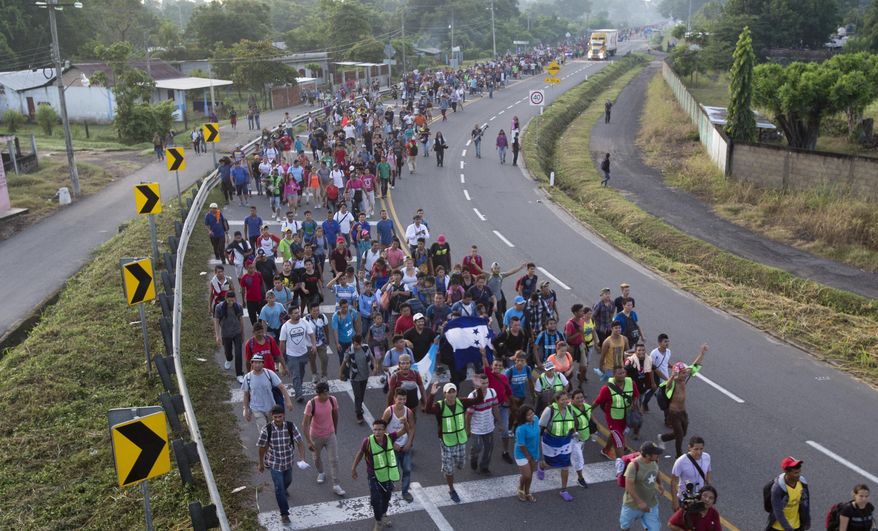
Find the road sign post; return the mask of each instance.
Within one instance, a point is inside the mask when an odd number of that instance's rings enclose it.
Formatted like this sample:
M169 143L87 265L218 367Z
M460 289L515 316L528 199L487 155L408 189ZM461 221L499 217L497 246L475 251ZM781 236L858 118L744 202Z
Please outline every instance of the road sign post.
M166 149L166 159L168 171L174 171L175 173L178 199L181 210L183 209L183 203L179 175L179 171L185 170L185 155L184 148L180 147L175 147Z
M159 258L159 254L157 240L157 230L155 216L152 214L148 214L148 220L151 240L152 248L153 264L160 264Z
M143 408L113 409L108 412L112 446L118 482L123 487L140 483L144 499L145 526L148 531L154 530L151 508L148 479L168 473L170 469L170 454L169 450L166 413L160 406L149 406Z
M123 283L123 290L129 306L138 304L148 375L151 375L151 358L149 347L148 329L145 314L144 302L155 299L154 272L151 259L138 260L133 258L124 258L120 260Z
M219 127L219 123L205 123L203 126L203 135L206 143L211 143L214 168L217 166L216 151L216 143L220 141Z
M159 257L157 241L157 234L154 214L161 213L160 189L158 183L142 183L134 187L135 206L138 214L147 214L148 216L152 247L153 263L159 264Z

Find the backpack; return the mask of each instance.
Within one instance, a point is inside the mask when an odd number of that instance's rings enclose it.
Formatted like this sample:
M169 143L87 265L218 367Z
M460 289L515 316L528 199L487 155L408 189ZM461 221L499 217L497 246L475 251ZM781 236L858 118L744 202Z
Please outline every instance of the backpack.
M216 306L220 308L220 314L217 318L221 321L225 319L227 315L227 307L228 305L226 301L222 301ZM240 308L242 312L243 311L236 301L234 304L235 314Z
M655 394L657 402L659 406L662 411L666 411L669 407L670 401L666 393L666 386L661 384Z
M639 462L635 459L641 455L639 451L624 455L621 459L616 459L616 480L618 486L624 489L626 485L625 471L626 471L629 464L633 462L635 467L635 473L639 472Z
M776 478L768 482L763 488L763 504L765 512L771 514L773 511L771 496L771 492L776 480Z
M291 446L295 446L295 440L293 423L290 421L284 421L288 433L290 437ZM267 430L267 434L268 440L270 443L273 430L273 426L274 422L269 422L266 426Z
M840 526L840 513L843 508L852 502L839 502L831 506L825 520L825 526L827 531L837 531Z
M273 381L269 373L277 374L268 369L263 369L264 372L269 380L271 388L272 394L274 400L276 405L284 406L284 396L282 392L279 387L282 383L277 386L273 385ZM248 388L252 389L252 386L250 382L250 373L248 373L246 377ZM251 342L254 340L251 338ZM252 345L251 347L251 353L252 351ZM280 377L277 378L280 380Z

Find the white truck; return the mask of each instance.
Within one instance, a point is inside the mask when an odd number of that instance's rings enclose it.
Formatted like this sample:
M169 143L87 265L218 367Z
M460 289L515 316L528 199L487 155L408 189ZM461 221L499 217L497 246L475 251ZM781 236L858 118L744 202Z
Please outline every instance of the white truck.
M617 50L618 36L619 31L615 29L600 29L592 32L589 43L587 58L590 60L606 60L615 55Z

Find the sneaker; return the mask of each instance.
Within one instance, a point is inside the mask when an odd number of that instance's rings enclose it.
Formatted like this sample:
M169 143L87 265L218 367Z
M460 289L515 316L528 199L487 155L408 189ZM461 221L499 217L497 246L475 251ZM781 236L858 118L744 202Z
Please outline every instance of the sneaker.
M325 481L325 473L318 473L317 478L317 483L320 484L324 483Z
M578 477L577 481L580 486L584 488L588 488L588 485L584 477Z
M230 370L232 365L230 361L225 361L224 364L224 369L226 370Z
M456 503L460 503L462 501L461 500L458 494L455 490L451 490L449 494L452 501Z
M244 382L244 377L242 375L238 375L237 378L237 380L239 384L243 384Z
M563 490L559 492L560 496L564 501L569 502L573 501L573 497L565 490Z
M542 481L543 480L545 479L545 471L540 467L542 466L538 466L537 473L537 478Z
M409 492L403 492L402 494L402 498L408 503L412 503L414 499L411 493Z
M607 453L606 449L601 449L600 452L603 456L612 461L615 460L615 457L610 455L611 454Z
M298 403L302 403L304 401L304 397L302 396L298 396L296 399L296 400Z
M503 451L502 456L503 461L509 464L513 464L515 462L514 461L508 452L504 452Z
M287 515L282 515L281 518L281 522L285 524L291 523L290 517Z
M337 484L333 486L333 492L339 496L344 496L346 493L340 485Z

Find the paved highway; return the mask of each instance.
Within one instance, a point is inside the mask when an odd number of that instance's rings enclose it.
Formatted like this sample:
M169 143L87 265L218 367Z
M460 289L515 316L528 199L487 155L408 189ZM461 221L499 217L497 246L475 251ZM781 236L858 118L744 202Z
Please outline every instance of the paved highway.
M815 529L831 503L844 499L854 482L878 483L878 458L871 447L878 430L873 411L878 410L875 391L845 374L735 318L710 307L621 254L549 202L525 172L510 165L500 165L492 142L499 128L508 131L513 115L524 125L540 110L527 104L528 89L545 88L540 77L525 80L466 107L462 113L450 114L448 122L432 124L432 131L442 131L449 145L444 168L436 168L433 157L421 159L417 174L405 177L386 203L403 231L417 207L424 208L432 235L446 234L456 261L476 242L486 262L497 261L506 269L531 259L540 266L539 277L550 280L559 297L562 319L573 302L594 304L602 287L612 287L615 295L620 282L630 282L650 351L659 332L670 334L674 361L691 361L702 341L711 343L702 375L688 387L689 434L703 435L713 459L715 483L720 492L718 507L729 527L747 530L764 527L761 487L778 472L780 459L789 454L805 460L804 475L810 479ZM586 444L587 477L595 484L588 491L573 487L574 502L566 505L554 491L537 493L537 505L518 503L506 477L517 472L494 455L493 477L488 480L465 469L458 477L463 504L450 506L439 469L438 444L432 420L419 421L414 458L415 505L394 500L396 528L431 527L442 529L505 529L520 524L584 525L586 529L616 529L622 492L613 482L609 463L598 454L598 444ZM330 491L331 483L316 485L313 471L295 471L291 499L294 528L367 529L371 525L365 478L350 480L350 467L357 445L369 431L353 422L352 401L343 387L335 387L342 411L340 422L341 485L349 492L343 502ZM262 524L269 528L281 528L268 474L254 476L241 484L258 485L257 497L250 488L233 495L255 497ZM604 63L571 62L560 71L561 83L545 90L549 101L603 67ZM475 123L490 125L483 144L483 159L476 159L467 138ZM642 438L651 438L664 429L655 407L646 417ZM381 390L368 390L366 404L375 417L383 411ZM242 422L242 443L254 459L255 427ZM585 388L591 401L599 387L592 378ZM673 449L661 461L663 472L670 472ZM243 209L230 209L226 215L233 220L247 215ZM671 513L666 499L661 509L664 522ZM236 413L240 416L239 395L232 393ZM507 299L513 291L511 278L506 287ZM556 473L548 473L547 481L556 481ZM260 213L267 214L267 205L260 205ZM302 419L298 405L294 419Z

